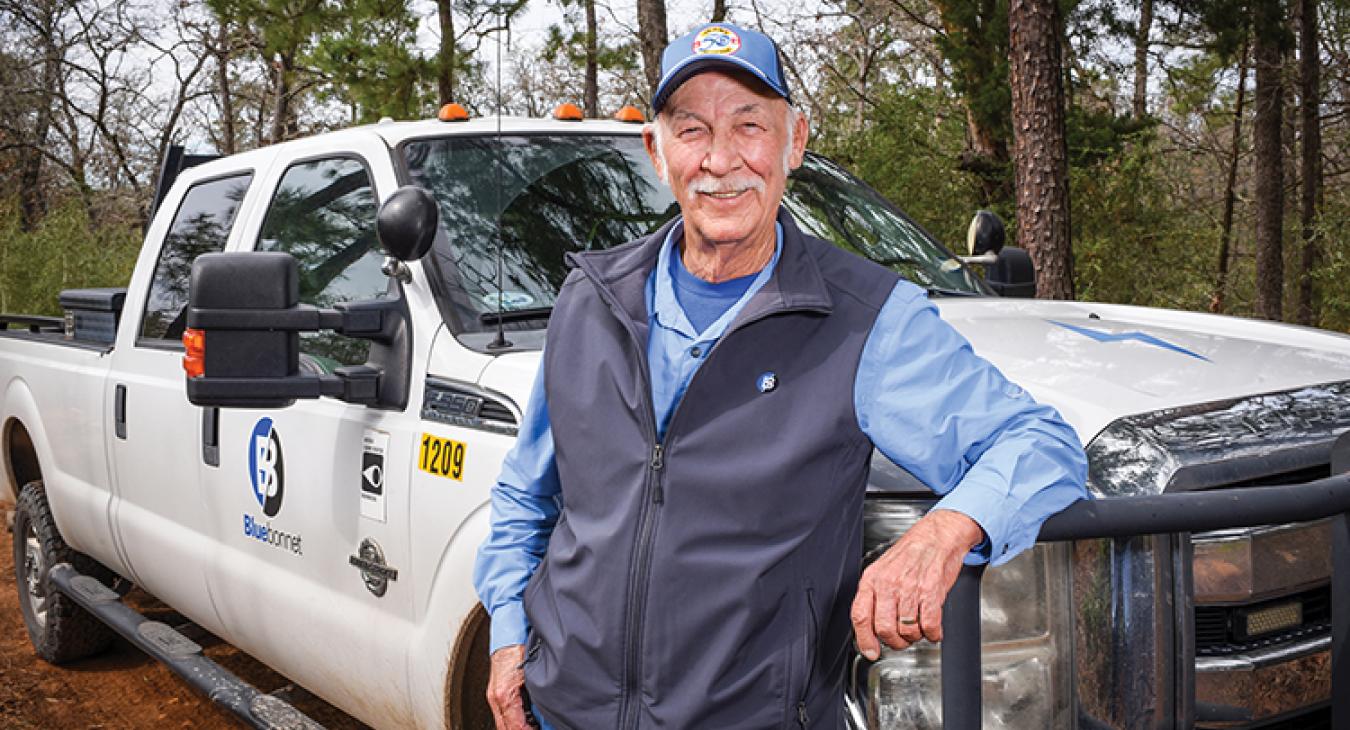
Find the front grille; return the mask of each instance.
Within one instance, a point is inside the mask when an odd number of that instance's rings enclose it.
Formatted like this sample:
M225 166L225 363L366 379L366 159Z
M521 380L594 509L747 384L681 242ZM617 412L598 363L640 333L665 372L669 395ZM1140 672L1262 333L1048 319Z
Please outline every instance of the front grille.
M1243 606L1195 606L1195 639L1197 656L1208 657L1231 655L1286 644L1290 642L1329 634L1331 622L1330 587L1325 585L1307 591ZM1292 601L1300 602L1302 609L1302 622L1295 626L1254 637L1245 636L1246 615L1270 607L1285 604Z

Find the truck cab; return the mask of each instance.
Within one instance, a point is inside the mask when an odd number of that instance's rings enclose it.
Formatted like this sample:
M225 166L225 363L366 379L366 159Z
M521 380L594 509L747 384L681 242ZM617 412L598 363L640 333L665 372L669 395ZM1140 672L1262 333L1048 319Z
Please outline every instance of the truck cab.
M124 296L72 296L64 331L6 331L0 338L0 420L8 490L40 479L58 529L69 545L363 722L380 727L483 727L487 621L470 582L475 553L488 530L489 496L535 378L551 306L566 272L564 252L614 246L647 233L679 211L647 160L638 126L614 121L482 119L381 123L290 142L201 164L183 172L160 206ZM1332 444L1350 428L1350 337L1268 323L1111 305L1004 298L897 208L824 157L811 155L792 177L784 204L805 231L895 269L924 288L977 351L1075 426L1090 455L1090 490L1098 497L1305 481L1330 474ZM992 572L984 590L986 727L1246 727L1315 715L1325 705L1328 628L1322 616L1330 544L1316 525L1039 546ZM856 663L848 681L855 727L939 727L936 652L923 646ZM871 550L895 538L932 503L927 487L877 456L865 525ZM435 220L416 256L390 257L380 244L381 206L409 187L424 190ZM274 263L204 280L199 258L218 252ZM118 325L111 343L92 336L95 310L107 311ZM194 377L184 377L185 359L202 358Z

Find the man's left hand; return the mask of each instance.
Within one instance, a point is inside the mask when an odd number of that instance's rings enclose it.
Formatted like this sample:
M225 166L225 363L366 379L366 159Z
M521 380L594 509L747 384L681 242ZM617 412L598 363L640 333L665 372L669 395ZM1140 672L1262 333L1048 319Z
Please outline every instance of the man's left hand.
M979 525L966 515L951 510L934 510L919 520L890 548L863 572L851 611L851 619L858 648L870 660L879 659L881 648L877 639L896 650L903 649L923 638L936 643L942 639L942 610L945 599L960 571L966 554L985 537Z

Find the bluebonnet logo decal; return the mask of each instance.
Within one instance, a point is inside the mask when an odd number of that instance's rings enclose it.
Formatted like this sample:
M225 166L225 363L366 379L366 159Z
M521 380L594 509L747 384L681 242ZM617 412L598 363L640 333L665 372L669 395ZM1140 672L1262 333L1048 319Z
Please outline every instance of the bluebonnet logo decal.
M1192 351L1143 332L1135 331L1118 333L1106 332L1052 320L1046 320L1051 323L1100 342L1137 341L1182 354L1202 360L1206 362L1211 362L1209 358Z
M255 497L265 513L268 517L275 517L280 509L284 493L284 465L279 437L274 428L272 419L264 417L258 420L248 441L249 473Z

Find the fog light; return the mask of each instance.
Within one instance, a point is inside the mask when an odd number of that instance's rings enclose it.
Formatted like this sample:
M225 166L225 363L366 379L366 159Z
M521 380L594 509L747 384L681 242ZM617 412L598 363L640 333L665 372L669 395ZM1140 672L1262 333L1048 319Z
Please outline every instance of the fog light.
M1301 602L1295 601L1252 611L1245 616L1245 634L1249 637L1254 637L1298 626L1303 623L1303 612Z

